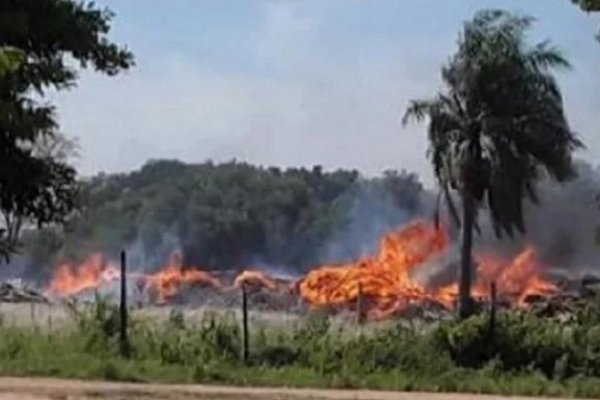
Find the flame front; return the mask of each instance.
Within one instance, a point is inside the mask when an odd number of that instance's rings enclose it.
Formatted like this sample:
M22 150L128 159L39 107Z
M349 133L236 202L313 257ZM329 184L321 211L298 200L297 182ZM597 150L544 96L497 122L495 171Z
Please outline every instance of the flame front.
M60 296L68 296L77 294L83 291L96 288L104 283L119 279L120 273L118 269L113 265L109 263L101 253L95 253L88 256L81 264L65 263L61 264L56 268L48 289L50 293Z
M354 263L343 265L327 265L309 272L299 285L300 296L312 306L342 305L356 301L360 293L371 300L371 305L367 311L368 318L382 318L402 307L416 300L421 300L428 297L426 289L412 280L410 274L417 267L447 249L449 241L446 231L435 227L434 224L423 221L417 221L398 231L387 234L382 240L377 254Z
M264 287L271 290L275 290L277 288L277 284L275 280L262 271L254 270L245 270L237 276L234 281L234 287L240 288L245 285L253 286L258 287Z
M204 285L216 287L221 287L220 281L204 271L196 268L183 268L181 257L177 252L171 255L168 264L154 274L143 276L141 280L146 288L156 295L156 303L163 304L174 298L184 285Z
M411 273L447 249L449 241L445 231L436 229L433 224L419 221L385 236L381 242L378 253L374 257L366 258L357 262L344 265L326 265L313 270L299 283L299 292L303 299L314 307L352 304L357 301L360 294L369 301L365 316L372 319L381 319L403 309L408 305L415 302L431 300L452 309L458 296L458 287L456 283L436 289L429 289L412 278ZM491 282L496 282L498 296L509 301L517 306L524 306L530 296L546 296L557 292L557 287L539 276L543 267L537 258L533 247L528 246L510 262L489 254L475 255L477 279L472 291L475 298L484 299L489 298Z
M359 298L364 299L364 311L368 319L381 319L404 309L411 304L426 301L433 301L449 309L453 308L457 298L458 286L455 282L447 286L432 288L414 278L416 272L448 250L450 241L447 231L427 221L416 221L396 231L388 233L383 237L375 254L347 264L329 264L316 267L300 280L290 285L290 293L299 297L311 307L339 307L354 306ZM540 275L545 266L538 260L534 247L528 246L510 261L488 252L475 254L476 278L473 287L473 296L482 301L489 297L491 282L496 283L498 297L516 306L525 306L530 297L554 295L559 289ZM136 278L139 286L153 295L155 302L161 304L168 303L186 286L208 286L220 289L224 287L223 283L210 273L200 269L183 266L181 256L175 252L157 272L150 274L134 272L129 275ZM91 255L80 264L65 263L58 266L48 287L49 293L59 296L74 295L120 278L119 270L100 253ZM277 292L282 287L277 280L259 270L245 270L236 276L232 286L239 288L246 285Z
M491 282L496 282L499 295L514 301L519 305L524 305L526 299L531 296L543 296L555 293L559 290L555 285L541 278L539 272L545 268L537 258L535 250L532 246L527 246L524 250L517 255L510 263L504 263L499 259L488 256L479 258L477 273L480 278L478 287L475 289L482 293L489 287Z

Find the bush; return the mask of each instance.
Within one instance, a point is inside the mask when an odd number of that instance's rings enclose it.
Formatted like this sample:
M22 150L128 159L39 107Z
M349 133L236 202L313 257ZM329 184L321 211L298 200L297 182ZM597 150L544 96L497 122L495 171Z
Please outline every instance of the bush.
M321 312L311 313L294 328L251 330L250 364L245 365L240 361L241 337L237 322L233 315L205 314L199 324L187 324L180 312L172 312L165 324L159 325L149 320L131 318L130 340L134 347L131 359L125 360L118 356L118 326L115 307L100 299L90 307L70 306L75 324L50 331L10 326L0 326L0 374L29 374L84 378L100 378L109 380L222 383L267 385L276 384L307 386L360 387L407 390L459 391L512 394L541 394L577 396L599 395L600 369L600 325L588 311L579 321L566 325L530 314L510 312L499 314L493 338L489 333L487 316L477 316L461 322L444 322L419 330L399 324L384 328L354 332L343 326L333 327L327 315Z
M448 354L457 365L470 368L480 368L493 360L500 365L503 371L513 371L536 370L551 378L557 371L562 377L571 376L576 370L574 363L577 359L570 336L565 332L564 328L555 322L538 318L526 313L518 313L512 312L500 314L497 321L496 328L492 336L488 328L488 321L486 316L476 316L460 323L451 323L441 326L433 333L437 347Z

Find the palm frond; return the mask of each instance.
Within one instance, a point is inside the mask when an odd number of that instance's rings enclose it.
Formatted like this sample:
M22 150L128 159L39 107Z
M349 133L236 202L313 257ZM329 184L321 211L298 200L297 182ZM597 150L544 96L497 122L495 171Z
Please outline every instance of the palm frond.
M549 69L554 69L559 68L568 69L572 68L570 62L566 59L561 50L551 45L550 41L545 41L536 45L525 54L525 60L529 65L537 71L546 71Z
M402 118L403 125L407 124L412 120L419 122L432 115L433 111L438 105L435 99L430 100L414 100L410 101L409 105L406 110Z
M458 190L487 205L496 235L525 232L524 204L526 200L538 202L536 183L544 174L558 181L566 180L574 174L572 153L583 145L567 122L560 88L553 74L554 70L570 68L570 64L560 50L547 41L531 46L526 43L526 32L535 21L532 17L512 14L501 10L486 10L478 13L465 25L459 40L457 52L442 70L444 89L435 98L411 102L403 118L404 124L411 119L428 122L429 157L452 220L460 222L459 214L452 200L451 191Z

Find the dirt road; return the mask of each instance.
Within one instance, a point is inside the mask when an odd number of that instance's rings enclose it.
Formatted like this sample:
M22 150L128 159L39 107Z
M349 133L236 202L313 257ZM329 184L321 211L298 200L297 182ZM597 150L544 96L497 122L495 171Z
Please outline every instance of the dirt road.
M532 400L532 398L450 394L430 394L364 391L328 390L273 388L244 388L196 385L164 385L82 381L51 379L27 378L0 378L0 400L89 400L93 399L118 400L139 400L143 399L158 400L173 400L177 399L198 400L231 400L254 399L277 400L459 400Z

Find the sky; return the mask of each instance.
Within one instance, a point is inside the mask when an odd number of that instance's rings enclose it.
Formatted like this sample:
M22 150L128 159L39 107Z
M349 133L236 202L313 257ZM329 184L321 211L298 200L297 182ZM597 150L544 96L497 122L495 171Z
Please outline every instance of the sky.
M181 0L142 2L138 0L96 0L97 5L110 8L115 14L110 38L135 52L137 67L114 79L84 71L77 89L50 96L57 104L62 131L79 141L80 155L76 163L83 176L104 172L121 172L138 168L150 159L178 159L188 162L239 160L261 165L294 166L321 165L327 169L354 168L370 176L388 169L405 169L418 173L426 184L432 183L424 125L401 126L401 116L410 99L432 96L440 87L440 68L453 52L462 24L481 8L500 8L534 16L538 19L530 36L532 42L549 39L570 59L574 70L559 73L569 120L588 148L577 155L594 162L600 158L600 47L593 37L600 24L599 16L585 14L568 0L216 0Z

